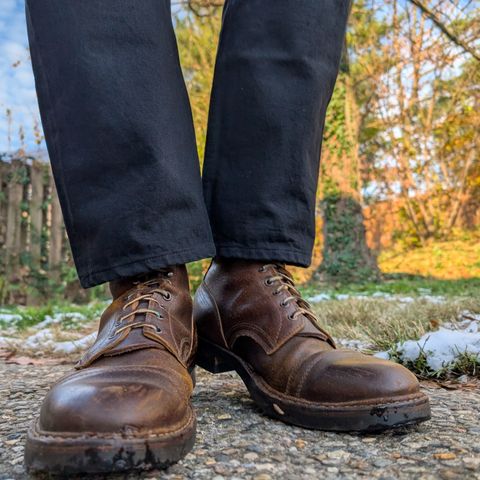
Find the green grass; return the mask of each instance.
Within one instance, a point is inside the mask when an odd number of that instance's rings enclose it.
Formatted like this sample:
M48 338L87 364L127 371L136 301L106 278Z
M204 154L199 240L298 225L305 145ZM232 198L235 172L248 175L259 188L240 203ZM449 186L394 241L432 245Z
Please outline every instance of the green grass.
M394 360L401 361L400 357L396 352L396 343L418 339L428 331L436 330L442 323L456 321L463 309L480 314L480 279L450 280L439 280L416 276L390 275L384 282L346 285L328 286L315 282L299 287L304 296L309 297L322 292L331 294L372 295L378 292L413 297L414 301L410 303L402 303L395 299L371 298L349 298L341 301L333 299L314 304L313 308L318 317L321 326L336 338L360 340L371 346L372 351L391 350ZM105 302L95 301L86 305L66 304L53 304L37 307L8 307L0 308L0 313L17 314L20 320L12 322L0 321L0 330L13 326L20 335L30 335L29 329L45 319L47 315L51 316L61 313L80 313L85 316L85 322L66 317L54 328L59 331L80 330L85 326L92 329L92 321L97 321L105 307ZM478 357L470 355L460 355L458 363L446 369L435 372L430 371L424 357L420 356L417 361L405 365L421 377L443 378L465 374L479 376L480 362ZM446 297L442 303L433 303L424 299L421 295L430 295ZM192 273L196 274L197 280L201 278L202 269L201 265L196 265Z
M480 278L476 278L453 280L447 280L411 275L394 274L384 275L384 280L379 282L370 282L359 284L342 284L332 285L323 284L314 280L307 284L299 287L305 296L312 296L321 292L337 294L365 294L370 295L378 292L403 295L434 295L450 297L475 297L480 298Z
M386 350L398 342L418 338L428 331L435 330L441 324L447 322L455 322L463 310L468 310L474 313L480 313L480 299L469 298L461 299L456 299L439 304L430 303L421 299L407 304L401 304L392 300L374 299L357 299L353 298L340 301L334 300L317 303L313 307L321 326L337 338L358 339L373 344L377 349Z
M50 304L45 306L35 307L24 307L20 306L16 307L6 307L0 308L0 314L3 313L16 315L20 316L19 320L7 321L0 320L0 330L6 328L13 327L21 332L36 325L44 320L46 316L53 316L57 314L75 313L79 313L85 316L86 321L95 320L100 316L105 307L105 303L101 302L92 302L86 305L66 304ZM80 327L78 320L66 318L61 322L63 328L68 329L74 329Z
M411 303L403 304L393 300L375 299L361 299L353 298L341 301L335 300L326 301L315 304L313 308L319 320L319 324L334 337L344 339L353 339L360 340L371 346L371 351L392 351L392 359L402 363L396 347L399 342L418 339L427 332L436 330L442 323L457 321L462 311L467 310L473 313L480 314L480 296L472 297L452 298L442 303L432 303L420 298ZM443 378L466 374L479 376L480 360L476 355L461 354L456 364L439 371L433 371L428 368L424 357L420 356L416 362L404 363L408 368L421 377L426 378Z

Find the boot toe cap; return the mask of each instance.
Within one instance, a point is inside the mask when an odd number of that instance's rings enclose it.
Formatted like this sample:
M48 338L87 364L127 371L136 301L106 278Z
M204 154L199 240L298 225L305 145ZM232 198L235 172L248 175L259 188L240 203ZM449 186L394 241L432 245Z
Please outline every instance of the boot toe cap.
M393 398L417 394L419 390L419 383L416 377L406 368L393 362L354 352L338 350L334 350L319 355L302 382L298 393L303 397L311 401L328 402L347 402L364 401Z
M102 434L120 433L124 434L149 431L173 431L185 423L191 413L189 400L190 394L189 385L178 375L152 368L147 373L145 368L129 368L116 369L92 368L67 377L53 386L43 402L39 420L39 429L49 432L68 432L76 434L91 432Z

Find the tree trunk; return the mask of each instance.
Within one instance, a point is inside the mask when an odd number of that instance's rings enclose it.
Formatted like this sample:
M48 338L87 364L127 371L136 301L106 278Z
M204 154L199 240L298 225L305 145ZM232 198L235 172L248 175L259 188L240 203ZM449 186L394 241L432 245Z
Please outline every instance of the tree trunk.
M323 150L321 188L321 207L323 218L323 259L318 271L321 278L326 281L344 282L359 281L379 278L379 271L375 257L367 245L360 189L359 140L359 114L351 80L348 74L348 68L344 68L339 77L336 88L329 107L325 131L325 140Z

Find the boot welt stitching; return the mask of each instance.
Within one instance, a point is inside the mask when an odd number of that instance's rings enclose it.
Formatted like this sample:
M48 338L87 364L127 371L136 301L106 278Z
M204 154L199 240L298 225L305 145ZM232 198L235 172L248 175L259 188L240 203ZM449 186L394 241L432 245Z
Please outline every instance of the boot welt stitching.
M318 357L318 351L316 356L315 357L305 369L295 390L296 396L300 396L305 382L312 369L316 366L321 359L319 358Z
M370 399L363 402L350 401L352 402L327 403L315 402L284 394L273 389L262 379L261 380L262 385L275 399L275 396L278 400L289 401L293 403L299 403L311 407L317 407L334 410L337 409L354 409L360 407L364 407L391 404L398 404L416 400L428 401L428 397L421 392L404 396L386 398Z
M310 361L310 359L318 355L320 352L314 352L306 358L300 358L292 369L287 381L286 387L284 393L288 395L293 394L292 390L296 389L292 384L296 378L301 368Z

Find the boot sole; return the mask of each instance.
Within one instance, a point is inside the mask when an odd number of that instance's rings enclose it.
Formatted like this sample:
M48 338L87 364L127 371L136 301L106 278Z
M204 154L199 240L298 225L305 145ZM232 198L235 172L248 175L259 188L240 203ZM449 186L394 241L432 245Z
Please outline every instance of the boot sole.
M25 465L28 473L46 473L64 475L123 472L128 471L143 471L153 469L164 469L181 459L193 448L196 432L196 419L191 408L188 422L179 430L172 432L159 434L154 433L135 436L119 433L102 435L89 433L74 435L70 433L60 434L39 431L38 425L34 425L28 432L25 450Z
M198 352L196 361L197 365L214 374L231 371L235 371L240 375L252 398L261 411L268 416L284 422L306 428L329 431L346 432L377 432L398 427L420 423L431 418L428 397L421 392L414 394L395 397L374 399L362 402L317 403L289 396L273 389L239 357L233 353L205 339L199 338Z

